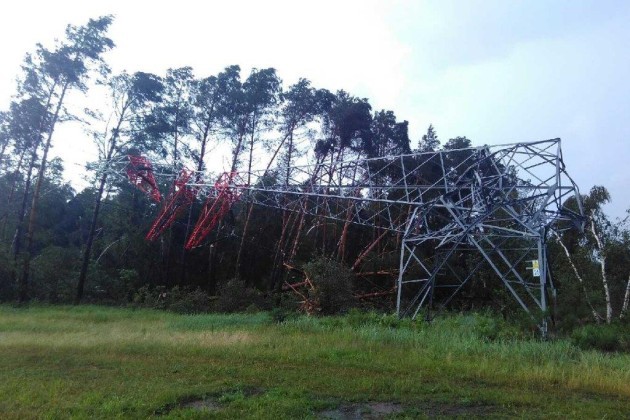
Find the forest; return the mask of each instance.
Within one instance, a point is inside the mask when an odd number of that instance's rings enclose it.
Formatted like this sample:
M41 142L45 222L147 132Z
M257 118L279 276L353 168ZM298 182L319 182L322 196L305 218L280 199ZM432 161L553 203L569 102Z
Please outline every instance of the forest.
M39 44L25 57L12 100L0 111L0 301L26 303L132 305L189 313L206 312L268 311L337 314L356 308L391 313L394 309L401 237L338 221L322 222L318 216L253 205L246 201L236 201L215 228L191 250L184 245L203 209L203 200L194 200L153 242L145 239L161 209L155 194L167 195L184 167L192 171L195 183L214 183L224 170L248 173L261 166L280 184L289 182L293 168L307 160L336 161L465 148L476 144L464 136L441 140L432 124L420 139L410 139L408 122L399 120L393 110L376 110L369 101L342 90L334 92L313 86L306 77L287 87L274 68L244 70L232 64L217 74L198 76L191 67L171 68L161 75L142 71L113 74L104 58L115 45L107 32L114 18L106 15L81 26L68 26L65 36L49 47ZM583 230L573 229L551 237L548 246L550 268L558 293L553 319L557 331L569 331L581 325L627 324L630 295L630 216L612 219L603 210L611 198L605 186L595 186L582 196L586 218ZM488 310L504 315L520 316L520 309L488 271L481 271L448 306L453 311ZM81 125L85 141L99 152L84 164L92 186L79 191L64 179L64 160L52 157L53 148L63 156L64 142L58 127L67 124ZM157 188L133 185L126 174L129 157L142 155L151 162ZM222 149L230 152L227 167L215 158Z

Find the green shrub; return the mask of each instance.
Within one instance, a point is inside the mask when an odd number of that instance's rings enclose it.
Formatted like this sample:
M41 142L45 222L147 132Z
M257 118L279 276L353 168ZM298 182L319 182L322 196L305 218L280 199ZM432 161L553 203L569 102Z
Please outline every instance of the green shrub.
M618 324L612 324L610 325L587 325L574 330L571 337L573 344L583 349L593 349L607 352L620 351L630 352L630 329L626 326Z
M209 295L200 289L182 288L176 286L171 289L161 286L153 288L146 285L138 289L134 296L133 301L134 306L166 310L184 314L189 314L209 312L211 308L211 299Z
M179 313L186 314L202 313L209 312L211 308L211 301L209 295L199 288L194 289L186 288L180 288L176 286L171 289L170 294L167 292L167 298L169 299L168 310Z
M352 288L352 275L349 269L337 261L319 257L305 265L304 269L313 286L309 293L309 297L314 300L321 314L328 315L344 313L356 305L356 300L353 295Z
M231 279L219 289L219 295L215 304L215 309L220 312L224 312L228 313L237 312L252 311L255 307L255 311L269 309L268 301L262 293L256 289L247 287L243 281L239 279Z
M29 289L30 297L44 302L59 303L67 303L72 302L76 294L76 282L78 275L76 270L78 262L76 250L54 246L48 246L41 251L32 261L31 268ZM89 287L92 283L90 282L86 285Z

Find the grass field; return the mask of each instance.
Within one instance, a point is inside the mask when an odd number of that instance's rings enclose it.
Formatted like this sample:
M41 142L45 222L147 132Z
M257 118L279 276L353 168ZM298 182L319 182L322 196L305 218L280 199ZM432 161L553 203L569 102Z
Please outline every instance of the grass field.
M296 318L276 324L268 314L186 316L163 312L89 306L15 308L0 305L0 418L152 418L357 418L358 414L400 418L455 416L620 418L630 416L630 355L580 351L565 341L543 342L534 339L489 338L493 319L477 315L443 317L432 324L397 322L390 317L356 314L340 318Z

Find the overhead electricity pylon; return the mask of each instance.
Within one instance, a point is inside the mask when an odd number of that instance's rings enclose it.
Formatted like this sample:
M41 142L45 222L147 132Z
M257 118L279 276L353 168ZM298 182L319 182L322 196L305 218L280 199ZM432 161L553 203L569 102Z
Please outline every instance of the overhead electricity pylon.
M542 141L435 151L340 162L324 158L311 165L294 166L281 176L270 170L224 174L215 184L194 186L206 192L209 198L187 244L189 249L199 245L237 199L262 205L389 231L402 236L397 291L397 315L416 317L424 307L429 319L433 309L446 306L460 290L476 276L487 278L491 275L498 279L523 309L540 322L541 331L546 334L549 299L556 296L547 259L547 241L552 233L583 225L584 217L578 188L565 170L559 138ZM575 197L577 208L570 210L563 205L569 197ZM164 205L170 215L178 210L167 198ZM153 238L159 232L152 228Z

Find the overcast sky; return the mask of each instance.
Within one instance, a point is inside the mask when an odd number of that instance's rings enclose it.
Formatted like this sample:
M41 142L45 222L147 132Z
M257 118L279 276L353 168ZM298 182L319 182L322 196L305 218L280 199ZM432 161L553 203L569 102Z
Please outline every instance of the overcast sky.
M464 134L476 145L528 141L561 137L566 166L584 193L594 185L606 185L614 199L608 210L612 216L621 216L630 205L630 52L630 1L529 0L467 1L341 1L156 1L41 1L23 0L4 7L0 19L0 42L3 48L0 63L0 109L7 108L25 52L32 51L36 42L50 44L55 37L62 37L66 24L83 24L91 17L112 13L116 18L109 34L118 46L106 57L114 70L142 71L162 73L169 67L192 66L199 77L216 73L228 65L239 64L246 72L252 67L275 67L287 85L304 76L316 86L331 90L344 89L357 96L369 98L374 109L388 108L409 122L413 146L432 122L441 140ZM90 153L90 148L75 137L56 144L55 152L65 158L70 174L78 161L63 144L73 144L72 149Z

